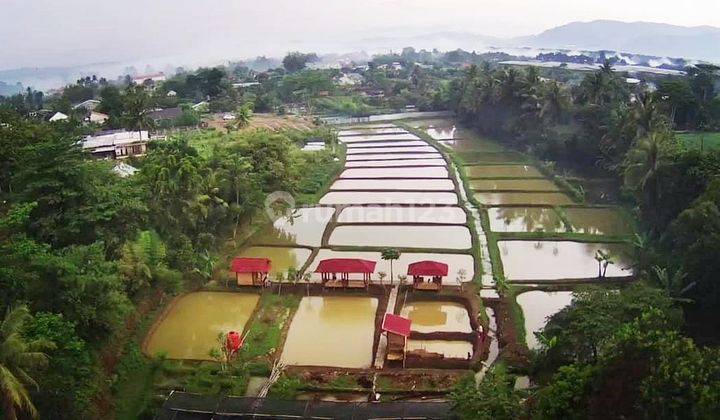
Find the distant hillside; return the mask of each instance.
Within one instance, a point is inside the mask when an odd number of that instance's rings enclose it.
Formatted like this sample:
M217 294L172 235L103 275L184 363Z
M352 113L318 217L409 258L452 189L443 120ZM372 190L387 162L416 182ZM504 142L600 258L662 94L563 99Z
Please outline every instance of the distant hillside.
M615 21L600 20L589 22L576 22L554 28L533 36L520 37L510 40L511 44L543 48L561 48L591 50L610 50L659 56L678 57L717 61L720 61L720 28L707 26L685 27L666 24L639 22L628 23Z

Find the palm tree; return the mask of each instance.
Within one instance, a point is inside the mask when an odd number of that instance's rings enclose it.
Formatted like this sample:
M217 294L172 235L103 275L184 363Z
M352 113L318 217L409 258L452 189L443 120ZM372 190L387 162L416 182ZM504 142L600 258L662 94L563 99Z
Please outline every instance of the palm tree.
M654 179L659 168L667 161L668 147L670 140L666 132L655 132L637 141L635 145L628 153L626 157L624 175L626 184L638 193L647 191L651 206L659 193L659 183L656 178L653 184L649 184L649 180Z
M28 387L38 388L36 381L27 373L26 369L39 367L47 364L47 356L43 353L36 350L40 343L27 343L21 334L21 330L24 324L31 316L26 306L20 306L8 310L4 319L0 325L0 395L2 399L4 415L6 419L11 420L17 419L18 412L23 412L37 419L38 413L30 398Z
M399 250L392 248L386 248L381 251L381 259L390 261L390 284L394 283L393 282L393 261L399 259L401 254Z
M569 99L567 93L557 81L554 81L547 84L544 89L541 90L541 99L540 117L553 123L561 120L566 110L569 106Z
M249 125L251 119L253 114L253 110L249 104L245 104L236 110L235 115L235 122L236 128L240 129L244 128Z

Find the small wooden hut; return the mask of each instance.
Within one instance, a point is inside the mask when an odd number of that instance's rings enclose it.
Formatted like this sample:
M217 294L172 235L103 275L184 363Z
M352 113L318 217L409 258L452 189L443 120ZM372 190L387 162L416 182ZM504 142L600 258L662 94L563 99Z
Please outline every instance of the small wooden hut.
M316 273L320 273L323 287L334 288L367 288L370 282L370 276L375 270L376 262L362 259L334 258L336 259L328 259L320 261L315 271ZM362 280L350 280L350 274L362 274Z
M237 257L232 260L230 272L235 273L237 284L239 286L265 286L268 280L268 276L271 266L271 260L266 258L251 258Z
M442 288L442 279L448 275L448 264L432 261L421 261L409 264L407 274L413 278L413 290L419 290L440 291Z
M386 361L402 361L405 368L405 361L407 342L411 332L411 320L391 313L386 313L384 317L381 329L387 334L387 348Z

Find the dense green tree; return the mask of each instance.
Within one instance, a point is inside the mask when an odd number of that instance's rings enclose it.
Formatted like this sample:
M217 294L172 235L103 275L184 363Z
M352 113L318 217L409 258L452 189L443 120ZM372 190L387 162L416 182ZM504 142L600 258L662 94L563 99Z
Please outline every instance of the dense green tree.
M467 375L460 380L451 394L451 398L453 402L453 413L463 419L481 420L502 419L510 420L518 418L521 413L520 394L514 390L513 378L502 368L496 367L488 371L482 381L477 385L473 375Z
M316 54L312 53L290 52L284 58L282 62L285 69L289 72L296 72L305 68L307 64L316 61L318 58Z
M84 340L78 336L74 323L67 321L63 315L51 313L39 313L25 323L22 335L29 341L49 341L53 343L52 347L46 351L49 362L46 368L41 371L37 372L38 389L32 392L34 402L42 418L73 419L82 418L90 403L91 396L95 390L93 386L93 378L96 373L96 368L93 364L92 355Z
M31 317L26 307L19 306L8 310L0 325L0 397L2 404L0 415L9 420L15 420L19 414L27 414L33 418L37 418L37 411L31 399L29 388L37 388L37 383L29 373L29 369L38 368L47 364L47 356L43 353L38 351L40 343L27 340L22 336L22 328Z

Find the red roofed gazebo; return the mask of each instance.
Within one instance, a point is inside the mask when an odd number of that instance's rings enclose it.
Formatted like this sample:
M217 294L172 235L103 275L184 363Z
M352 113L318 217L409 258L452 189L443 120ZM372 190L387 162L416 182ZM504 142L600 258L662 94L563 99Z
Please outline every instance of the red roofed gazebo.
M245 285L254 286L265 286L271 266L271 260L266 258L255 258L237 257L232 260L230 271L236 274L237 285L241 286Z
M440 291L442 287L442 278L448 275L448 264L432 261L421 261L413 263L408 266L408 275L413 277L413 288L417 290L427 290ZM426 282L425 278L427 277L431 278Z
M387 352L386 359L389 361L395 361L402 360L404 368L407 341L411 332L411 320L391 313L385 313L381 329L387 333Z
M323 287L368 287L370 280L370 276L375 270L376 262L362 259L336 258L334 259L328 259L320 261L314 272L321 274ZM362 274L362 280L354 281L350 281L350 274Z

